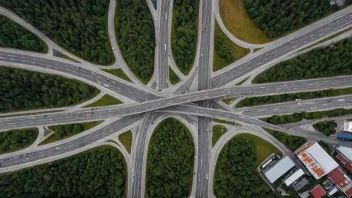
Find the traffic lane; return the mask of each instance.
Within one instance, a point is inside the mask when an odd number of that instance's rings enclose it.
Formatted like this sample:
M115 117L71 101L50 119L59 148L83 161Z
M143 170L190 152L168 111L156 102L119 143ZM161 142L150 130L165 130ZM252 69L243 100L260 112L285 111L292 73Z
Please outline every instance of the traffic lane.
M144 195L145 190L143 190L143 185L142 187L143 179L143 174L144 166L143 168L144 156L144 150L146 142L146 138L149 126L158 117L156 113L154 112L148 112L145 116L140 128L139 127L140 130L138 134L136 143L137 147L136 151L135 151L132 177L132 197L137 197L135 198L143 197Z
M286 82L284 86L274 84L260 85L244 87L220 88L189 93L181 95L172 96L165 98L147 101L141 103L115 106L110 109L104 109L94 108L93 110L89 109L85 109L73 112L60 112L34 116L27 116L4 118L0 118L0 130L3 129L18 128L42 125L57 124L62 123L102 119L119 116L131 115L159 109L176 105L215 98L228 97L250 96L267 95L274 93L278 93L278 90L285 93L290 92L295 92L310 91L313 89L320 90L332 88L345 87L352 87L352 78L348 77L339 77L322 81L319 79L304 81L290 82Z
M287 134L304 137L311 140L318 141L322 140L330 144L337 144L349 147L352 147L352 142L344 142L333 138L327 137L322 134L318 133L312 133L308 134L302 132L284 128L280 126L270 124L260 120L255 119L251 117L233 112L231 112L215 109L203 108L198 106L180 105L178 106L165 108L157 111L159 112L163 112L182 113L206 117L229 120L246 124L255 125L266 128L287 133Z
M52 157L64 154L65 153L85 147L106 137L129 126L143 118L143 114L138 114L140 115L127 116L116 121L104 127L86 135L78 138L71 141L56 145L48 148L42 149L39 146L34 152L26 153L21 153L13 156L0 159L0 164L2 164L0 168L4 168L28 163L40 160L40 159Z
M212 78L212 87L218 87L222 85L226 84L247 73L269 62L295 50L307 44L315 41L327 35L337 31L348 26L352 25L352 13L348 13L328 23L323 25L318 28L300 36L292 39L280 45L275 47L268 51L258 55L257 56L238 66L231 69Z
M323 98L319 99L305 100L291 102L279 103L264 105L255 106L251 107L235 108L235 110L242 111L243 114L250 116L266 115L275 114L281 114L298 112L302 112L321 111L329 109L334 109L348 107L352 106L352 95L344 95L346 96L331 97Z
M101 85L108 89L127 97L132 98L139 102L152 99L160 98L160 97L150 92L145 90L141 90L135 87L130 84L125 84L121 82L105 76L99 73L74 65L66 63L34 56L18 54L17 53L0 51L0 61L4 61L13 63L24 64L36 67L39 67L43 69L48 69L68 73L85 79Z

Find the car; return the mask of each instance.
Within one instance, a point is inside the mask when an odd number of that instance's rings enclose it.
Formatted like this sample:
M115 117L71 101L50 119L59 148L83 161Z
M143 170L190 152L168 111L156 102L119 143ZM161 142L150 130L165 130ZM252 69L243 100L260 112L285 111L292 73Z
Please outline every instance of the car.
M81 148L85 146L85 145L83 143L78 146Z
M56 149L60 149L60 147L56 147Z
M4 164L0 163L0 167L1 166Z

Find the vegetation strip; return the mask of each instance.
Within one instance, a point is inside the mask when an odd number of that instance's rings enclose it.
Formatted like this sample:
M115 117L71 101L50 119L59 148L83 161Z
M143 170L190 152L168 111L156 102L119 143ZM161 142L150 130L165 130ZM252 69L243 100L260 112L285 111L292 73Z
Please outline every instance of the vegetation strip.
M297 136L289 135L283 132L273 130L265 128L263 129L266 131L274 137L283 144L289 149L292 151L294 151L297 149L307 141L308 140L302 137Z
M117 0L115 20L115 31L118 44L125 61L130 68L142 82L146 84L152 76L154 71L155 37L154 25L152 16L145 0Z
M12 0L1 0L0 5L11 10L16 14L33 25L59 45L84 59L97 64L106 65L112 64L115 60L108 37L107 26L107 16L109 1L104 1L100 0L94 1L48 0L34 1Z
M104 121L93 121L95 122L78 123L62 125L49 126L48 128L54 132L54 134L53 134L40 143L40 145L42 145L46 144L65 139L78 134L82 132L86 131L102 123Z
M171 84L174 85L178 83L179 81L180 83L180 80L178 76L176 74L169 65L169 76Z
M184 125L176 119L172 118L167 118L160 123L156 128L150 140L148 152L146 184L146 193L147 197L190 197L193 177L194 155L194 145L192 135Z
M118 136L119 141L121 142L129 153L131 153L132 137L133 139L132 134L131 130L130 130L128 131L127 131L123 133Z
M178 0L174 2L173 8L172 31L171 37L172 41L171 44L173 56L175 59L176 64L182 73L186 75L190 72L193 63L195 59L197 45L198 35L198 18L199 0Z
M4 197L104 197L109 198L122 197L127 193L125 190L127 176L125 160L121 153L116 148L105 146L92 149L70 157L56 161L32 167L9 173L4 173L0 175L0 194Z
M118 77L129 82L132 82L129 77L125 74L123 70L119 68L120 69L102 69L102 70Z
M47 108L62 107L80 103L96 96L100 91L93 87L79 81L73 79L69 79L56 75L52 75L36 72L19 69L16 69L4 67L0 67L0 88L1 92L0 103L0 112L12 112L22 110L30 110L42 108Z
M268 96L252 97L246 98L237 103L235 107L237 108L253 106L257 106L261 105L278 103L287 102L298 100L316 99L319 98L331 97L345 95L352 94L352 88L344 88L342 89L331 89L318 91L308 92L293 93Z
M343 75L348 75L352 74L352 38L348 38L322 48L317 48L310 51L306 53L292 59L281 62L265 71L254 78L252 82L255 83L262 83L284 81L288 81L306 79L328 77Z
M114 105L121 104L123 103L119 100L111 96L112 95L105 94L103 97L93 103L90 104L84 107L96 107L103 106Z
M337 123L334 121L322 121L324 122L319 122L315 124L313 124L314 129L315 129L323 134L327 136L329 136L336 133L336 131Z
M212 145L213 147L216 143L221 137L223 135L227 132L227 128L221 125L214 125L212 128Z
M320 119L324 117L334 117L347 115L351 115L352 113L352 109L348 109L340 108L341 109L336 109L332 110L315 112L306 112L296 113L288 115L274 115L270 117L266 118L262 118L260 119L274 125L283 124L294 123L302 121L304 119L310 120L311 119Z
M17 151L25 148L33 144L35 141L39 133L37 128L29 128L27 129L17 129L0 132L0 154L2 154Z
M25 50L33 51L37 52L46 53L47 51L47 45L41 39L31 32L22 26L2 15L0 15L0 46L2 47L6 47Z

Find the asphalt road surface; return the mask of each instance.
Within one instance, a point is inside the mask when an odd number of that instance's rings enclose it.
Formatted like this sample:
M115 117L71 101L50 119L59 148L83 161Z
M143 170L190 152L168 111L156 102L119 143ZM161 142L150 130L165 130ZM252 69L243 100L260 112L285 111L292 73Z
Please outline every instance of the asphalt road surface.
M261 54L231 69L212 78L211 87L218 87L226 84L252 71L273 60L289 53L309 43L311 43L331 33L339 31L342 28L352 25L352 13L348 13L320 27L300 36L288 41Z
M158 81L159 79L158 85L159 89L164 89L168 87L169 75L168 54L168 22L169 20L168 13L170 5L170 0L165 0L167 1L161 1L159 23L160 21L159 30L158 51Z

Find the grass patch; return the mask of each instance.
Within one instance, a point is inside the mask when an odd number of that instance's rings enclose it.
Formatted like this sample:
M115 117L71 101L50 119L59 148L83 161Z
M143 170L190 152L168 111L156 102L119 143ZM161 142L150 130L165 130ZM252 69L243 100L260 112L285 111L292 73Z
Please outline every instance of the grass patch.
M243 84L244 82L250 78L250 76L241 81L235 84L235 86L239 86Z
M255 52L256 52L262 49L263 48L257 48L252 51Z
M120 78L129 82L132 82L128 76L126 75L122 69L101 69L104 71L111 74L116 76Z
M59 137L55 135L55 133L50 136L40 143L39 145L42 145L50 143L61 140L71 137L80 133L88 130L102 123L104 121L96 121L92 122L78 123L82 126L82 130L79 130L81 131L75 133L73 132L70 133L66 135ZM50 130L55 131L55 128L61 125L53 125L48 127ZM70 125L69 123L68 125ZM64 124L63 126L65 126Z
M234 136L237 138L243 138L249 141L255 145L257 154L256 161L253 167L256 171L260 164L261 163L270 155L273 153L277 154L282 155L282 152L272 144L265 140L257 136L251 134L243 133L245 134L241 134Z
M253 21L248 15L245 7L244 6L244 0L219 0L219 7L221 18L224 24L229 31L237 38L246 42L258 44L266 43L270 42L274 40L266 36L266 35Z
M179 81L180 83L180 80L178 76L176 74L169 65L169 76L171 84L174 85L178 83Z
M221 99L221 101L227 104L229 104L235 100L237 98L223 98L225 99Z
M221 136L225 134L227 132L227 128L221 125L214 125L212 128L212 146L214 146L218 140L219 140Z
M92 107L103 106L114 105L121 104L123 103L119 100L107 94L105 94L102 98L93 103L86 106L84 107Z
M223 124L227 124L235 126L242 126L240 124L235 122L223 120L217 119L213 119L214 122L223 123Z
M131 130L128 131L123 133L118 136L119 141L121 142L129 153L131 153L132 138L132 134Z
M319 41L304 48L296 52L299 52L315 46L327 41L340 35L348 31L352 30L352 27L348 28L342 31L336 33L324 39Z
M250 51L249 49L240 47L227 37L223 32L219 26L217 22L215 24L215 32L214 34L216 39L216 36L220 36L224 38L226 42L233 50L233 55L234 59L230 61L224 60L226 59L221 58L216 49L214 50L213 61L213 71L215 72L222 69L241 58L248 54Z

